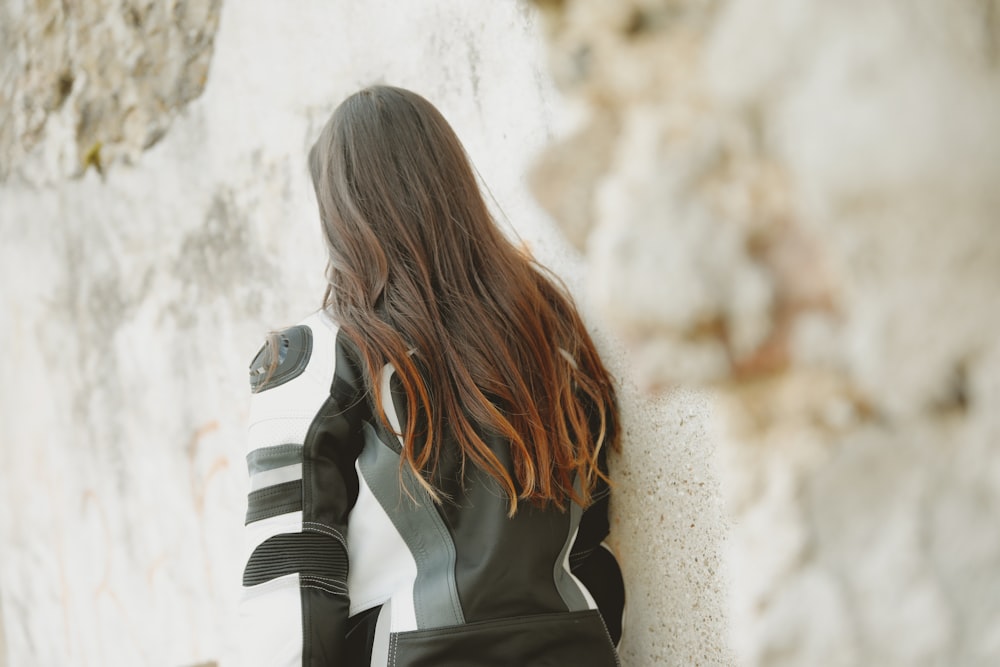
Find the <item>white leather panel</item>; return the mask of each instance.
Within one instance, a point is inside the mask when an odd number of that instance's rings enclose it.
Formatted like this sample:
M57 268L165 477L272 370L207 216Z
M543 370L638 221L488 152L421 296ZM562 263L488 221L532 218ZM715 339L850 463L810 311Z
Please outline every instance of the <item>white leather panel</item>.
M348 549L350 562L349 583L352 615L392 599L392 613L391 632L417 629L413 598L413 587L417 574L416 564L406 544L365 481L358 468L360 487L357 503L351 513L348 528Z

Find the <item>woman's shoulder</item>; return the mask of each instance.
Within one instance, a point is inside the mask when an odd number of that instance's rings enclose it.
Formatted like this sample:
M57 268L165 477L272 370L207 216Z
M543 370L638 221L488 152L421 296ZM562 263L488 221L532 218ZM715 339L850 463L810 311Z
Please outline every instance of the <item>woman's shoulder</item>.
M264 341L251 362L249 371L251 391L255 393L273 389L305 375L312 376L317 379L326 378L333 374L337 353L339 325L326 310L320 309L301 319L294 325L267 333Z

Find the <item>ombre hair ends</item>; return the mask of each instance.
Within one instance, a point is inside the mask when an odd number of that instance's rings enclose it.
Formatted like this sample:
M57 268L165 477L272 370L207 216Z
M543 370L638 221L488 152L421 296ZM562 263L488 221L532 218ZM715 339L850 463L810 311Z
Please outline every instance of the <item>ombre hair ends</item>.
M323 305L360 352L371 396L387 427L381 372L388 363L394 368L407 401L409 417L402 427L402 459L436 502L444 500L432 480L444 448L455 447L463 464L469 461L496 480L509 500L509 515L516 513L520 502L566 509L571 501L587 507L598 480L607 478L598 463L601 448L619 448L615 388L572 301L560 282L503 236L488 209L464 149L450 125L433 105L413 92L389 86L373 86L351 95L337 108L310 152L309 165L329 254L328 285ZM498 434L509 442L512 466L505 466L482 438L482 433Z

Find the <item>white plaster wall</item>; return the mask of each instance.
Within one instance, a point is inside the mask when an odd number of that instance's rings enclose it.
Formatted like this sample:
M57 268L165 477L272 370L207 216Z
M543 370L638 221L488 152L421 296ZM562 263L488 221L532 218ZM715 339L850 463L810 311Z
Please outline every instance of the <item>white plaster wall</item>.
M0 638L0 660L12 665L188 666L204 662L232 663L245 492L243 437L247 398L246 366L267 330L292 323L317 306L322 294L324 257L305 165L306 149L338 101L362 85L381 81L416 89L437 104L450 119L516 232L578 292L588 272L528 195L524 176L540 147L572 129L579 114L561 103L549 80L532 10L512 1L481 3L439 0L419 3L243 0L224 3L204 94L179 110L161 141L132 160L68 179L67 161L79 159L69 123L57 119L0 188L0 348L6 352L0 392ZM724 530L711 456L716 438L707 428L708 400L702 394L678 393L653 403L637 398L622 351L599 332L610 365L623 380L626 452L613 463L618 486L613 527L630 588L629 623L623 654L626 664L728 664L719 552Z

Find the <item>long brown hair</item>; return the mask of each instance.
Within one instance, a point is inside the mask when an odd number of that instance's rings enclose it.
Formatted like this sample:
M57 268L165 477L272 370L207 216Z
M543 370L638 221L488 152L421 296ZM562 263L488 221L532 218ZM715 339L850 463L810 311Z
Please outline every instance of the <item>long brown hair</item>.
M386 363L394 367L406 396L410 417L403 427L403 460L434 500L441 501L432 479L443 447L457 446L462 462L471 461L501 484L513 516L520 500L565 509L571 500L587 507L599 478L608 481L598 462L602 447L619 447L615 390L570 297L554 277L506 239L491 217L460 141L438 110L420 95L397 87L374 86L353 94L336 109L310 153L309 164L329 253L328 286L323 304L360 351L377 409L387 427L380 373ZM502 463L479 434L485 432L499 434L509 441L512 471Z

